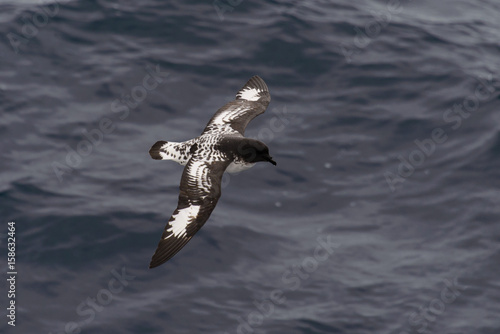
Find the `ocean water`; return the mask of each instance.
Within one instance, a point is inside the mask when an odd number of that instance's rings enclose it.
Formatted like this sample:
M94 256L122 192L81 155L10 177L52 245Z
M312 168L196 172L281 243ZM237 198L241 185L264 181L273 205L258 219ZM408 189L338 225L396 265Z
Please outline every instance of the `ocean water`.
M222 0L210 1L50 1L0 1L0 207L1 269L7 278L7 222L16 222L16 297L8 298L9 283L1 285L2 333L280 333L495 334L500 333L500 72L500 5L497 0L272 1ZM279 165L261 164L239 175L224 176L222 197L208 222L179 254L158 269L147 268L167 220L176 206L182 167L172 162L151 160L147 151L156 140L182 141L197 136L213 114L254 74L264 78L273 97L267 112L250 123L246 135L266 142ZM8 324L9 301L15 300L16 327Z

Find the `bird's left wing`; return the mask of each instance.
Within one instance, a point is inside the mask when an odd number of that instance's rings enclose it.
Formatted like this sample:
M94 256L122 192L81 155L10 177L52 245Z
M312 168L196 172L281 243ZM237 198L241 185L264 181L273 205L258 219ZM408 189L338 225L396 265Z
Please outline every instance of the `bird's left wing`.
M266 83L258 76L254 76L237 92L236 99L226 104L217 111L208 123L202 134L211 133L232 133L244 135L245 129L249 122L257 116L264 113L271 100L270 94Z
M221 180L224 172L230 162L223 161L207 162L194 155L188 162L185 168L181 179L178 205L167 224L162 235L156 251L151 260L149 267L152 268L159 266L174 256L193 236L204 224L207 220L215 207L221 194Z

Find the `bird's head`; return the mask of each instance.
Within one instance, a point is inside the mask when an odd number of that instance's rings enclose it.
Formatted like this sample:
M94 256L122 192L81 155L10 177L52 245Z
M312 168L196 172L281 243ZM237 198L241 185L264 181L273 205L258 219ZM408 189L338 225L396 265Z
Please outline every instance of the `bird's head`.
M274 165L278 165L269 154L269 148L263 143L257 140L251 139L246 139L239 145L238 150L239 155L247 162L252 163L263 161L271 162Z

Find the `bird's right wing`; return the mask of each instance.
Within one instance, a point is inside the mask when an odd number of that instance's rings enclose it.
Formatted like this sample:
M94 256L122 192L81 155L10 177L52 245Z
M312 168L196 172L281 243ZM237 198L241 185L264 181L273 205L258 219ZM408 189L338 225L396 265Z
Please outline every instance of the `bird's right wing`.
M162 235L155 253L153 256L149 267L152 268L159 266L174 256L193 236L203 225L207 220L215 207L221 194L221 180L224 172L230 162L223 161L207 162L200 159L195 155L188 162L185 168L181 179L178 205L167 224Z
M257 116L264 113L270 102L271 97L266 83L258 76L253 76L236 95L236 99L228 103L217 111L208 123L202 134L211 133L232 133L244 135L245 129L249 122Z

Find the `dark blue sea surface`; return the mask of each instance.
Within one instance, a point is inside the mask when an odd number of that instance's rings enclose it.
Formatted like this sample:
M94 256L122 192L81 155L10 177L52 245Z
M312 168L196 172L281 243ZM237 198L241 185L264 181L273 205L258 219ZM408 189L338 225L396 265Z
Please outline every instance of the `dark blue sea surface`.
M166 333L409 334L413 333L500 334L500 3L495 0L272 1L222 0L209 1L109 0L68 1L0 0L0 232L2 333ZM174 259L152 270L147 267L166 223L177 204L178 187L183 168L174 162L152 160L147 151L156 140L183 141L199 135L212 115L254 74L264 78L273 97L267 112L251 122L245 135L265 141L278 165L259 164L244 173L224 176L222 197L207 223ZM8 298L7 234L9 221L16 222L16 297ZM9 301L15 300L15 327L8 324Z

